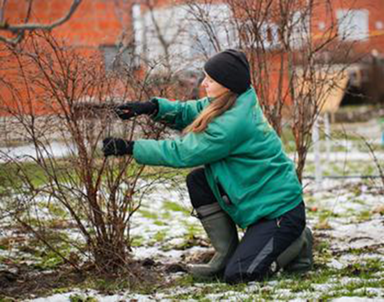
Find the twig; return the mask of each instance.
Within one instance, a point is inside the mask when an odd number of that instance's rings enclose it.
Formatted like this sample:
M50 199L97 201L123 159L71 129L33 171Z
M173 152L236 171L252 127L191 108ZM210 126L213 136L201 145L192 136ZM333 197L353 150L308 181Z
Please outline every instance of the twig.
M15 45L19 43L23 39L25 31L32 31L39 30L50 31L54 28L59 26L68 21L72 16L82 1L83 0L73 0L73 1L69 10L65 16L57 20L50 24L30 23L11 25L5 22L0 22L0 30L8 31L18 36L12 39L4 37L5 36L0 36L0 41L4 42L8 44ZM31 1L28 7L27 19L29 18L31 11ZM4 0L3 5L4 9L5 2ZM2 9L1 13L4 14L3 9ZM4 18L1 16L1 20Z

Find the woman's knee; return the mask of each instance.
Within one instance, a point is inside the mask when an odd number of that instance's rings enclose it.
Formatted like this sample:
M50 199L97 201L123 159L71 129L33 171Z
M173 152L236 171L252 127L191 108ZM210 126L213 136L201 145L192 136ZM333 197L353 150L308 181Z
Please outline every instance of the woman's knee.
M228 264L225 269L223 278L225 283L231 284L235 284L244 282L244 274L241 273L241 271L237 270L230 264Z
M244 282L250 281L245 262L235 254L229 261L227 264L225 269L223 278L226 283L231 284L243 283Z
M187 186L190 191L191 189L191 188L195 187L203 175L205 178L205 173L203 168L193 169L187 176L186 179Z
M188 174L186 178L186 183L189 190L192 185L193 185L195 177L196 171L194 170L192 171Z
M225 283L231 284L235 284L248 282L253 281L259 281L263 279L266 275L266 273L257 271L255 271L251 273L249 272L244 268L239 265L236 266L234 263L231 263L226 267L223 278Z
M195 209L201 206L209 204L216 202L216 199L207 181L204 168L198 168L189 173L186 180L189 194L191 201L192 205Z

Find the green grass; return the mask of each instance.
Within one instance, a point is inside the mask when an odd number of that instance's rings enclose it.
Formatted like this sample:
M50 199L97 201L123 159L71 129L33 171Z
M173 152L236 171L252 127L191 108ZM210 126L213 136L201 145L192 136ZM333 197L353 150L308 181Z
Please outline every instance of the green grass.
M372 212L369 210L365 210L360 212L356 214L355 213L354 220L357 223L359 223L370 220L372 217Z
M167 231L163 230L159 231L153 236L153 239L157 242L161 242L159 243L163 242L167 235Z
M236 297L238 294L241 301L271 301L280 299L288 301L295 298L297 293L305 293L309 296L314 293L319 293L314 285L327 285L332 284L330 293L326 290L321 295L321 300L334 297L349 296L355 295L364 297L364 293L359 294L355 294L354 290L366 287L381 288L383 280L368 280L357 283L349 283L342 285L335 280L339 279L352 273L350 267L340 271L327 268L318 268L316 271L302 276L283 273L262 282L256 283L254 287L250 289L248 284L233 285L229 285L215 281L211 281L204 286L194 287L196 282L204 284L204 281L196 279L188 275L183 277L178 280L177 287L182 288L192 287L191 290L180 294L170 295L166 297L170 299L180 300L195 299L203 302L208 294L217 294L219 300ZM268 285L270 281L278 281L272 286ZM249 297L244 300L244 293ZM280 291L288 291L281 295ZM342 290L346 290L347 294Z
M167 225L167 223L163 221L159 220L157 220L153 222L154 224L158 226L162 226Z
M152 219L154 220L158 218L158 214L144 209L142 207L137 211L145 218Z
M0 163L0 194L8 193L7 189L21 189L22 185L28 183L34 187L38 187L47 183L52 175L56 175L60 182L65 183L78 182L79 180L78 174L80 171L79 167L75 167L69 159L54 160L53 166L45 168L35 162L9 163ZM169 180L186 176L190 171L190 169L178 169L146 166L141 176L144 179L162 179ZM126 169L126 179L135 176L141 166L134 162ZM117 175L120 169L117 162L114 166L114 173ZM97 169L101 162L96 164L95 169Z
M51 202L47 202L49 203L40 203L39 206L42 207L46 207L48 210L50 214L58 218L59 217L64 218L68 216L68 213L66 209L61 205L57 203Z
M143 246L145 242L145 238L141 236L137 236L139 235L135 236L134 236L131 241L130 244L133 247L138 247Z
M29 180L33 185L38 186L46 183L48 179L45 173L42 168L35 163L27 162L20 165L15 164L11 163L4 164L0 164L0 192L8 188L17 188L21 187L22 183L22 179Z
M229 291L231 291L231 296L228 296L227 298L233 297L233 292L238 292L239 294L243 292L247 286L247 284L243 284L231 285L221 282L219 279L213 280L202 279L196 278L190 275L185 275L177 280L177 282L175 285L176 288L186 288L191 287L196 285L196 283L207 285L205 286L199 286L198 288L194 287L190 292L172 295L166 296L166 298L178 301L178 300L182 300L193 299L200 301L212 301L205 297L210 294L224 294ZM223 300L225 297L221 297Z
M187 215L190 215L190 211L183 206L178 203L171 201L165 201L163 204L163 208L169 211L172 211L181 212Z

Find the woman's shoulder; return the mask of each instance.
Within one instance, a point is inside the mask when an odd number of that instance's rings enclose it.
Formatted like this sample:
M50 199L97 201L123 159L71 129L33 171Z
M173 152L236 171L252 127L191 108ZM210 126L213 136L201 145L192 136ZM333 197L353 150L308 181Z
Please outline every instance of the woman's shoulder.
M214 119L209 125L214 128L219 128L223 131L229 132L233 132L239 134L246 131L250 126L252 122L252 117L251 113L252 109L251 106L247 106L247 104L235 104L233 107Z
M236 102L232 108L226 112L226 115L231 116L233 116L243 120L243 122L246 122L249 117L250 117L253 110L258 107L258 102L256 94L254 90L250 88L249 90L241 95L237 98Z

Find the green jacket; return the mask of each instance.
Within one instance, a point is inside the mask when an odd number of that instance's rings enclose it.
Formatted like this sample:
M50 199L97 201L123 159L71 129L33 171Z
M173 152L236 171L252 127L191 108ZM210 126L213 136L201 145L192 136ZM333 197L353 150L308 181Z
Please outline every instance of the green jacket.
M221 206L241 228L245 228L262 218L273 219L296 207L302 200L302 187L298 180L293 163L285 154L280 138L266 120L259 105L255 91L251 88L238 97L234 106L211 122L203 133L189 133L179 138L172 140L137 140L134 145L133 156L139 164L168 166L178 168L205 165L206 176L210 186ZM159 106L159 111L154 119L165 122L174 128L181 130L191 123L210 102L209 98L193 101L181 102L158 98ZM219 194L218 184L219 182L231 201L226 203Z

